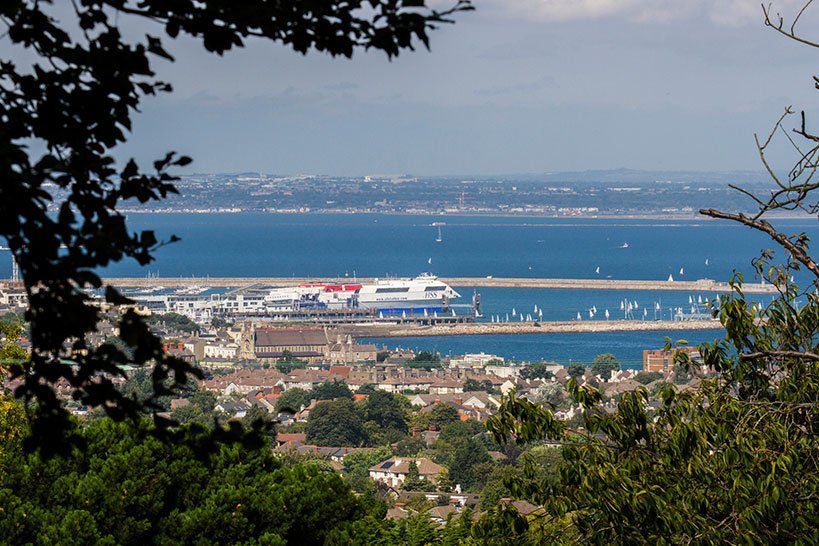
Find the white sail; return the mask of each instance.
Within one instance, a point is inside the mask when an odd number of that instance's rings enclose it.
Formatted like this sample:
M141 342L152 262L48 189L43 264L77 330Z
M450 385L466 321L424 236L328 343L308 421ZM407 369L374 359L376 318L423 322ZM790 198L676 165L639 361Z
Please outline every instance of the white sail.
M609 311L607 308L605 311L605 316L608 321L610 315L609 312Z
M669 274L669 276L667 280L667 282L672 282L674 281L673 276L672 274Z
M597 266L595 270L595 273L599 274L600 272L600 266Z
M705 263L706 267L707 266L709 265L709 260L710 259L706 258Z
M577 315L576 319L577 321L581 321L582 320L580 312L578 312Z
M512 310L512 315L513 317L517 316L516 310L514 307Z
M681 267L679 271L679 275L682 276L684 275L684 268Z
M589 310L589 319L592 319L594 316L594 312L593 314L592 310Z

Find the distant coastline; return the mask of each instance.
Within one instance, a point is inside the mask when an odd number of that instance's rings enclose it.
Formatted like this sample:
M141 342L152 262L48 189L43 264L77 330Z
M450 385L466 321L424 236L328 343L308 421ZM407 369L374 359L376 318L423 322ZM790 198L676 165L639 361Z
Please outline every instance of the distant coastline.
M403 216L412 217L437 217L528 218L559 219L618 220L644 220L703 221L712 222L716 224L734 225L734 224L695 213L677 214L654 213L634 214L557 215L553 214L531 213L469 212L418 212L355 210L344 210L322 209L302 211L290 210L233 210L187 209L153 210L131 209L118 209L121 214L157 215L164 214L229 214L314 215L326 215L330 214L345 215ZM816 219L816 216L806 213L784 212L772 212L766 216L773 219L794 220ZM747 214L754 212L749 210L741 211Z

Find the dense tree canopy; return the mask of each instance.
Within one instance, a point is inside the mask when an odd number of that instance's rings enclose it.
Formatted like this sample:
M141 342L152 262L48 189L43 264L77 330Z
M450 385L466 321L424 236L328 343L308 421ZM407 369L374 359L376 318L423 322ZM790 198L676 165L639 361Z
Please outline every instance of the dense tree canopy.
M152 63L159 59L173 61L158 33L173 38L184 34L199 40L207 51L222 55L252 37L279 42L299 52L318 51L350 57L357 48L381 50L390 58L418 44L429 45L429 32L455 12L471 9L468 0L457 0L437 11L421 0L366 0L284 3L259 0L218 1L94 0L58 4L60 9L36 0L6 0L0 4L1 38L18 62L5 55L0 62L0 237L6 240L19 264L29 301L26 317L30 324L33 349L30 362L14 366L14 374L24 380L15 395L27 402L35 401L32 439L48 450L69 449L63 433L71 427L51 384L64 378L82 404L102 405L110 416L120 419L137 414L142 406L118 392L100 373L119 375L115 362L127 361L151 367L156 396L168 393L165 380L172 376L174 384L182 384L193 371L185 362L168 357L137 314L126 312L119 324L122 339L135 350L129 356L111 346L90 347L85 334L94 331L100 312L83 288L103 288L98 269L125 258L147 265L159 243L153 231L130 232L120 208L123 204L159 200L176 191L171 169L189 164L191 159L171 152L154 162L150 174L132 160L118 165L114 152L126 139L143 98L172 90L169 84L156 79ZM130 19L136 28L152 28L155 34L131 38L119 29ZM107 287L104 299L115 304L128 302L115 289ZM61 198L48 190L59 187Z
M212 433L199 428L182 428L172 433L167 442L159 440L148 424L133 425L101 419L78 432L87 443L86 451L75 450L70 456L45 459L36 454L24 454L21 448L0 452L0 529L4 543L71 544L323 544L327 534L366 516L367 510L337 475L319 470L315 464L284 468L259 441L252 445L223 442L214 445Z
M330 401L323 401L319 403L311 410L308 418L306 431L308 443L324 446L361 446L366 444L368 435L360 416L351 400L343 398Z

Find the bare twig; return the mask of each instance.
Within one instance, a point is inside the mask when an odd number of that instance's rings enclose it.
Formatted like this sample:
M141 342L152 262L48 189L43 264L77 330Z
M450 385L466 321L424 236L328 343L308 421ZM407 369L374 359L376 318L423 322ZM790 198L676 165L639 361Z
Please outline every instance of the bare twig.
M819 279L819 265L809 256L805 250L797 245L784 234L778 231L768 222L757 217L753 218L747 216L741 213L736 214L723 212L715 209L700 209L700 214L714 218L733 220L741 223L747 226L767 234L775 241L787 250L793 258L801 263L813 273Z

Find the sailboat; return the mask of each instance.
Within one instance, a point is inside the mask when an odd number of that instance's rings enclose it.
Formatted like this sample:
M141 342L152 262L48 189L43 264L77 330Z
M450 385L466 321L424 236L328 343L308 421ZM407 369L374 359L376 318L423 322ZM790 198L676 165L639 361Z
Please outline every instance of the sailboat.
M576 319L577 321L581 321L582 320L580 312L577 313L577 317Z
M598 265L595 270L595 273L598 274L600 273L600 268Z
M679 273L680 276L683 276L684 274L684 268L681 267Z
M610 315L608 309L606 309L605 312L605 316L607 320L609 319Z
M709 260L707 257L705 260L705 265L708 266L709 264Z
M427 263L430 264L432 264L432 259L431 257L429 258Z
M629 248L629 244L628 242L624 242L620 247L621 248Z
M512 310L512 315L514 318L517 314L516 315L516 310L514 307Z
M441 226L439 224L438 229L438 234L436 239L434 240L439 243L443 242Z
M674 282L673 275L671 274L669 274L669 278L668 276L667 282Z

